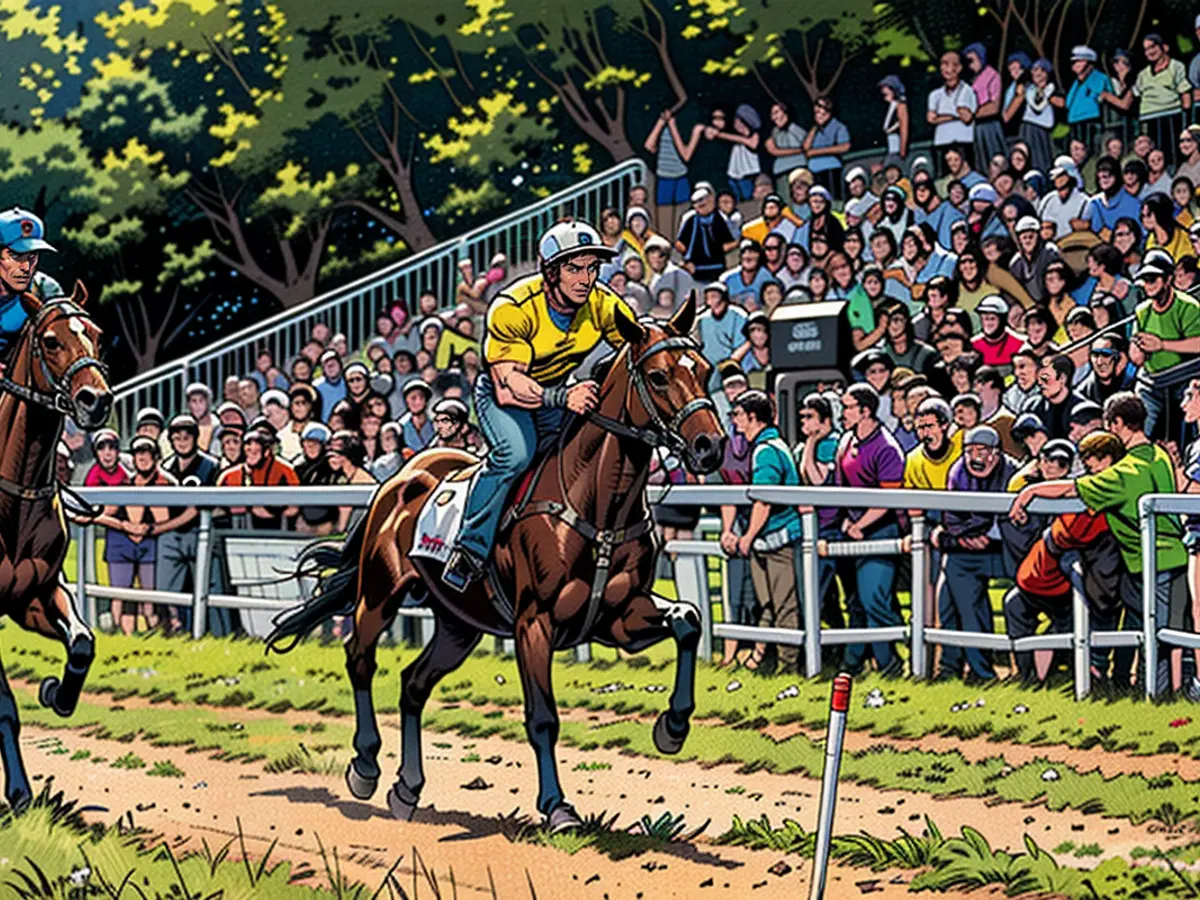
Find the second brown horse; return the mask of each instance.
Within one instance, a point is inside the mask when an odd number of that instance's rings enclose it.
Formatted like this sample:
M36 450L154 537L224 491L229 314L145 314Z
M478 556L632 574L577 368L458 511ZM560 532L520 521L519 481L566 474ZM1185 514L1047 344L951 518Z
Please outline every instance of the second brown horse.
M655 596L651 590L659 550L644 492L655 446L667 446L697 475L715 471L722 459L725 435L705 389L712 368L689 337L697 313L694 293L665 327L645 326L618 315L624 346L605 369L597 412L578 422L543 459L526 494L498 538L492 578L460 595L442 591L439 564L409 555L421 506L445 478L463 474L479 460L461 451L443 450L421 452L378 491L365 522L335 555L318 549L307 560L338 567L307 607L282 618L269 642L302 635L326 617L353 609L354 632L345 645L356 706L355 756L345 776L351 792L363 800L373 795L381 773L377 759L381 745L371 694L377 643L404 603L427 602L437 617L433 638L401 675L401 766L387 799L393 816L411 818L423 787L421 712L437 682L465 661L484 633L514 638L524 697L527 736L535 751L539 784L537 806L554 832L578 826L581 820L562 792L554 755L559 728L551 674L553 651L589 641L638 652L670 636L677 645L677 669L668 709L658 718L652 735L660 752L675 753L682 747L694 707L694 679L701 620L696 606Z

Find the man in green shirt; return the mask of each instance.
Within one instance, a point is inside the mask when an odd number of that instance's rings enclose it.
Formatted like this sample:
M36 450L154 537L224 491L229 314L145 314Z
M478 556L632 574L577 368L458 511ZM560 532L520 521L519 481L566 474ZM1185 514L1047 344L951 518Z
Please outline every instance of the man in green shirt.
M1136 324L1130 347L1130 359L1138 369L1137 392L1147 407L1147 432L1159 438L1165 432L1163 413L1167 404L1177 405L1179 398L1171 398L1183 389L1155 388L1150 377L1200 353L1200 301L1174 288L1174 262L1165 250L1155 249L1147 253L1136 280L1146 298L1135 308Z
M1026 510L1032 499L1080 498L1093 513L1106 513L1109 527L1117 541L1125 565L1120 584L1125 630L1140 630L1143 622L1141 588L1142 562L1138 502L1143 495L1175 492L1174 470L1167 452L1150 442L1145 430L1146 408L1141 399L1131 392L1120 392L1107 399L1104 409L1105 429L1120 439L1126 448L1126 456L1108 468L1073 480L1063 479L1029 485L1016 496L1009 514L1014 522L1021 525L1028 517ZM1176 516L1157 516L1155 615L1158 626L1182 629L1188 600L1186 580L1187 554L1182 541L1182 527ZM1113 681L1123 685L1128 684L1133 653L1117 652L1113 672ZM1160 663L1155 676L1155 693L1166 688L1168 669L1166 656L1159 654ZM1180 653L1172 653L1170 671L1176 691L1181 686ZM1106 630L1115 625L1116 611L1111 622L1093 621L1096 630Z

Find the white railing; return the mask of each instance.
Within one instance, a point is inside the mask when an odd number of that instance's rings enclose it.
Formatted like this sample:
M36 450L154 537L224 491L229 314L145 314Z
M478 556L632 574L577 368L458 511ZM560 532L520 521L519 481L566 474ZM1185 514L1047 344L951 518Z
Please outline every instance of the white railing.
M252 373L257 352L264 347L272 352L277 365L283 366L300 352L317 323L326 323L334 333L344 333L351 348L361 348L374 333L375 318L397 300L403 300L413 314L419 293L433 291L444 305L452 304L458 277L457 262L469 256L481 273L496 253L505 253L512 268L533 261L537 236L557 219L569 215L595 222L605 206L622 207L630 186L646 183L649 170L641 160L628 160L549 197L505 215L484 226L406 258L390 266L278 314L115 386L114 415L123 434L128 432L139 408L155 406L169 416L183 409L185 385L195 381L209 385L219 395L226 376Z
M676 556L675 578L680 597L697 603L703 618L700 658L711 659L714 639L743 640L803 647L806 676L821 674L821 647L882 641L908 641L910 665L914 678L929 678L933 646L950 646L997 651L1069 650L1073 652L1076 696L1084 697L1090 692L1090 650L1094 648L1142 648L1148 693L1153 691L1158 642L1190 648L1200 647L1200 635L1156 627L1154 602L1156 515L1200 512L1200 495L1159 495L1142 497L1144 631L1092 631L1082 589L1082 570L1077 560L1069 559L1065 571L1073 586L1073 628L1071 634L1042 634L1016 639L1004 635L934 628L926 511L1008 514L1013 494L763 486L676 486L650 488L652 504L715 508L722 505L744 505L756 501L800 507L803 527L801 584L802 628L786 629L713 622L707 563L708 559L727 559L717 540L672 541L665 549ZM888 628L824 628L820 626L818 508L883 508L908 512L911 526L912 585L910 623ZM286 488L226 487L154 488L154 505L197 507L199 515L195 573L211 571L213 545L212 510L232 507L297 505L366 507L378 488L371 486ZM207 578L195 577L193 594L108 587L89 578L91 539L79 543L76 589L87 621L96 624L96 597L192 606L194 638L204 635L207 608L284 609L289 604L259 598L209 593ZM87 501L103 505L147 504L147 492L143 487L80 488ZM1036 501L1030 506L1031 513L1052 515L1084 510L1080 500ZM429 617L428 610L403 610L414 616ZM894 546L880 547L878 552L898 552ZM577 652L578 659L587 659L586 646Z

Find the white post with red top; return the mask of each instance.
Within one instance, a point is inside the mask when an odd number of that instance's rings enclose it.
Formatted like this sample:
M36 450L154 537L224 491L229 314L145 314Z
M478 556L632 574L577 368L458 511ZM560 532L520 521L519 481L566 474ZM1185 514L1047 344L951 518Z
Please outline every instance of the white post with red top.
M813 873L810 888L810 900L821 900L824 896L827 871L831 848L837 792L852 682L850 674L842 673L834 677L825 752L825 759L816 832Z

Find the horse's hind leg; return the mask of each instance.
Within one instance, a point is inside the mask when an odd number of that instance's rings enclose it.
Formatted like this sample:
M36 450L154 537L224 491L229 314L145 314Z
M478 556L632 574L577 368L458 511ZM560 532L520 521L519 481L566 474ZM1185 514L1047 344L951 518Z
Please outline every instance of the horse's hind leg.
M35 599L26 608L19 620L24 628L61 641L67 650L67 658L62 678L49 677L42 682L39 692L39 702L62 717L68 717L74 712L87 674L94 657L95 643L93 633L77 614L72 596L66 588L60 585L54 588L48 600Z
M654 595L638 595L631 600L623 617L612 624L611 635L619 647L634 652L641 651L667 637L673 637L678 651L675 681L668 709L654 722L653 737L657 749L664 754L676 754L681 749L690 729L690 719L695 707L694 687L698 645L701 628L700 613L694 605L684 602L674 602Z
M16 812L22 812L27 806L33 797L20 752L19 741L20 726L16 701L10 689L4 673L2 665L0 665L0 764L4 768L5 780L5 798L11 808Z
M400 699L401 723L401 764L396 782L389 791L387 799L392 815L403 821L411 819L424 784L421 738L421 717L424 706L437 683L447 674L456 669L465 661L480 639L480 633L455 619L438 615L433 639L424 648L419 656L403 670Z

